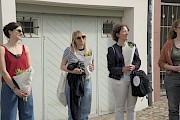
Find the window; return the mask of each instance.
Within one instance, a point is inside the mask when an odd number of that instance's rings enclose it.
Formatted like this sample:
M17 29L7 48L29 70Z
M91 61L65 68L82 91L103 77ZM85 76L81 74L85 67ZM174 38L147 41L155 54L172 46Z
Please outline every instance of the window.
M103 23L103 34L111 34L113 28L113 24L111 23L105 22L107 23Z
M112 31L115 23L115 21L111 20L105 20L107 21L103 21L102 26L102 37L105 37L103 38L111 36Z
M169 3L169 4L162 3L161 6L161 25L160 40L160 50L161 50L164 44L167 40L167 36L168 32L171 27L172 24L175 20L180 18L180 7L179 5L174 3L174 4ZM160 73L160 84L161 94L165 94L164 79L165 75L165 71L161 70ZM172 0L163 0L163 2L169 2ZM173 2L178 1L176 0Z
M24 29L24 36L27 37L38 37L38 28L39 28L38 24L38 20L36 18L28 17L19 17L18 19L17 17L17 22L20 22L22 25Z

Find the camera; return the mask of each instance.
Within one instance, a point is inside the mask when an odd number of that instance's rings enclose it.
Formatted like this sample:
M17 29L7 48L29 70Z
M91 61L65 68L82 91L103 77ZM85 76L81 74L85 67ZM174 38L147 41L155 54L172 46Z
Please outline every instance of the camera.
M79 68L81 73L84 74L85 74L85 67L84 63L82 63L78 62L77 68Z
M85 74L85 67L84 63L76 62L78 63L72 63L67 66L67 69L70 70L74 70L75 68L79 68L81 73L84 74Z

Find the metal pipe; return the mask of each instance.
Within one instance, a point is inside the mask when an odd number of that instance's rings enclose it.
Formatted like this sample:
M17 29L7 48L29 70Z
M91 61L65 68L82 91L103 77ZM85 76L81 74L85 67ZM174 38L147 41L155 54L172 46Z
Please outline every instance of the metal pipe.
M151 48L152 40L152 0L148 0L148 10L147 25L147 58L148 56L147 63L147 69L148 77L150 81L150 86L152 86L152 61L151 63L152 56L151 58L152 54L151 55L152 51L152 46ZM152 92L148 94L148 105L151 106L152 106Z

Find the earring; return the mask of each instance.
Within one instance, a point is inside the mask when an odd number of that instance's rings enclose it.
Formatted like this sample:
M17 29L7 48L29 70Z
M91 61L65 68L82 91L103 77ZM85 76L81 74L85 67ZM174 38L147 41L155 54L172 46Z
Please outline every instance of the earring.
M119 35L120 34L116 33L116 37L119 37Z

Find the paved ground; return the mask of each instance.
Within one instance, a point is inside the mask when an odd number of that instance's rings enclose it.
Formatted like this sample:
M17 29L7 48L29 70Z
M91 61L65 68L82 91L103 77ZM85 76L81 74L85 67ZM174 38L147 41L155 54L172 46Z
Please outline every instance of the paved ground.
M153 103L153 105L137 112L137 116L136 120L168 120L168 112L167 101L166 96L162 96L160 99L160 101ZM98 116L100 117L89 119L92 120L114 120L114 114L107 114L109 115Z

